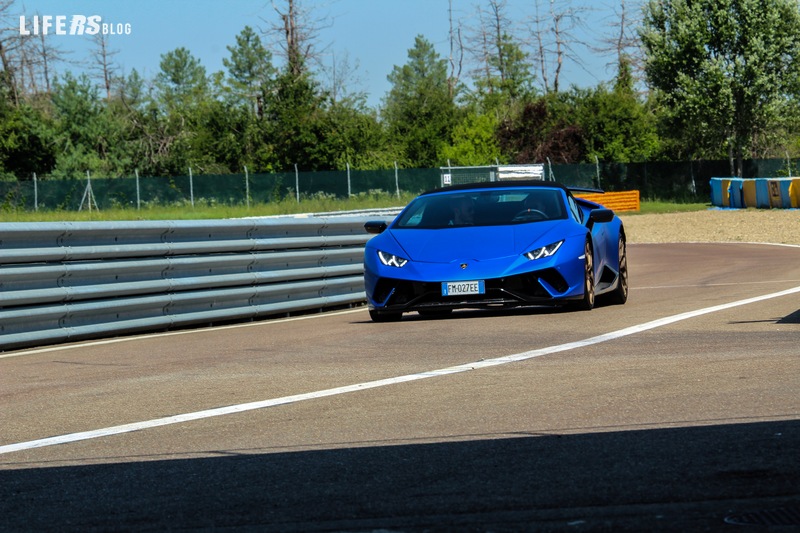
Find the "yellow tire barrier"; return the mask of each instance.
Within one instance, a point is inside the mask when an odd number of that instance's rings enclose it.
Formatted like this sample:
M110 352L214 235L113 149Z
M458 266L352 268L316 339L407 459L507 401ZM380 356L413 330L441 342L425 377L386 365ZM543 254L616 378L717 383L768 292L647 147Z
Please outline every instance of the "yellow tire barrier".
M800 178L778 178L714 178L710 179L712 205L729 208L800 208Z
M638 211L640 208L640 194L637 189L632 191L616 192L611 192L600 194L575 194L576 197L585 199L599 204L606 208L611 209L616 212L623 211Z

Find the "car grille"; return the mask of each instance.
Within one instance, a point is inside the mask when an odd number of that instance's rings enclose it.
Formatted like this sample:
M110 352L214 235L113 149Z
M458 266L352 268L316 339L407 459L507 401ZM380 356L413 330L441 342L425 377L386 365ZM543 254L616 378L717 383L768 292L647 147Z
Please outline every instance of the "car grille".
M553 298L543 285L542 281L559 293L567 292L568 284L554 268L513 276L485 280L486 293L482 295L472 295L448 297L441 296L441 284L437 282L422 282L384 278L378 281L372 298L378 302L386 302L386 307L469 306L494 305L505 305L509 306L552 302Z

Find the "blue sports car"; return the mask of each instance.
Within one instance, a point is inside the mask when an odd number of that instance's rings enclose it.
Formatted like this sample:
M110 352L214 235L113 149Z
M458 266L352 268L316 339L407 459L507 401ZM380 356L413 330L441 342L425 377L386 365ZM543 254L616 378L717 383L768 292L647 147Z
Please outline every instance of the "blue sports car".
M410 202L392 222L374 221L365 223L365 230L376 235L366 243L364 262L365 287L371 319L378 322L399 320L405 312L415 311L422 315L444 315L458 308L495 308L544 305L563 305L582 310L593 309L597 297L614 304L625 304L628 293L628 277L625 234L621 220L612 211L592 202L575 197L570 189L560 184L544 181L504 181L451 186L424 193Z

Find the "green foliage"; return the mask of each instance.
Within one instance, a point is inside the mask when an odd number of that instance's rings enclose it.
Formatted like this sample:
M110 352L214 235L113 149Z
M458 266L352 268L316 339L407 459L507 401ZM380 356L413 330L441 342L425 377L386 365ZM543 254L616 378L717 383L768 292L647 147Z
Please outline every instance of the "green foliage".
M585 147L586 143L585 134L582 128L564 108L563 103L557 95L550 94L536 100L526 103L520 112L504 120L498 130L498 134L501 150L510 157L511 162L520 164L550 160L553 163L577 163L585 159L586 155Z
M648 107L642 103L628 84L617 84L612 91L601 85L594 89L582 90L576 88L562 97L564 112L580 129L583 133L585 160L593 163L596 157L599 161L614 162L640 162L650 160L661 151L655 118Z
M454 127L452 144L443 147L441 153L443 158L450 162L454 166L479 166L493 164L497 161L506 162L498 144L496 133L498 122L494 115L471 113L464 116L463 120Z
M334 170L345 170L349 164L351 169L362 169L391 168L396 160L395 155L387 148L386 133L379 120L376 112L365 109L358 99L345 99L329 106L324 114L322 126L324 141L320 150L323 154L323 159L329 163Z
M55 164L55 153L53 139L53 129L52 120L44 113L25 103L18 106L12 106L0 98L0 172L6 172L20 177L29 178L34 172L43 173L51 172Z
M197 59L185 48L181 47L162 55L160 66L160 70L155 79L159 102L163 107L163 111L167 113L174 112L183 113L189 108L197 105L207 96L208 82L205 69Z
M533 84L535 79L531 71L532 65L527 54L523 51L520 44L514 41L509 33L503 32L499 37L496 44L497 52L489 56L486 61L486 69L475 79L475 93L469 98L486 111L508 108L515 102L527 100L535 94Z
M689 157L715 157L726 153L738 162L737 171L741 172L743 158L751 156L759 143L769 142L771 130L790 104L790 96L798 94L800 79L800 11L795 0L671 0L647 3L641 37L646 56L647 79L656 92L669 130L678 135Z
M323 153L323 98L319 93L316 81L308 74L295 75L290 68L286 68L280 74L275 83L275 90L266 98L265 115L269 122L266 141L273 147L276 168L289 169L298 163L301 170L319 170L325 168L326 164Z
M383 114L392 142L397 146L401 156L400 160L403 165L431 168L444 164L440 154L443 147L449 140L456 121L457 110L454 101L449 92L446 61L437 54L432 44L421 36L416 36L414 47L408 51L408 62L402 66L395 66L388 78L392 85L384 104Z
M515 36L510 22L481 33L480 65L472 71L471 84L449 77L448 63L423 36L417 36L404 64L394 66L388 79L392 85L378 110L369 108L362 93L337 86L335 98L323 89L315 76L313 58L295 42L281 67L273 66L273 57L255 29L246 26L228 47L223 71L211 73L184 47L162 54L159 72L150 80L135 72L113 79L109 97L85 75L62 74L49 92L31 93L11 71L0 71L0 176L28 179L33 172L54 177L117 176L186 176L190 167L195 175L250 173L292 172L296 164L300 170L359 170L403 168L435 168L448 163L458 166L551 161L555 164L602 161L609 164L683 158L800 157L800 14L795 0L654 0L648 4L641 34L651 92L644 99L625 57L613 83L537 96L527 45ZM490 5L498 22L504 21L502 2ZM277 187L274 198L286 194L286 187ZM119 196L120 205L131 200Z
M54 177L67 177L84 176L87 171L104 176L124 175L135 159L131 125L126 107L118 100L103 102L99 97L96 86L84 75L77 78L67 72L63 79L56 81L51 99L54 123L48 128L47 121L41 125L47 129L54 150L55 164L50 171Z
M228 46L227 49L230 53L230 57L223 59L223 64L228 70L227 82L223 89L235 105L243 105L250 109L258 116L262 117L265 96L270 90L277 72L272 63L272 55L263 45L260 38L250 26L246 26L236 38L236 47Z

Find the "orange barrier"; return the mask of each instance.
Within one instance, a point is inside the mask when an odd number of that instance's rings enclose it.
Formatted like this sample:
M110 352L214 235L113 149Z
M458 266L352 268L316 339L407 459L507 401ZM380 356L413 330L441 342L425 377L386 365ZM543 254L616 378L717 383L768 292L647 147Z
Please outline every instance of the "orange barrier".
M640 194L638 190L633 191L615 192L611 192L600 194L575 194L574 196L594 202L614 211L638 211L640 208Z

